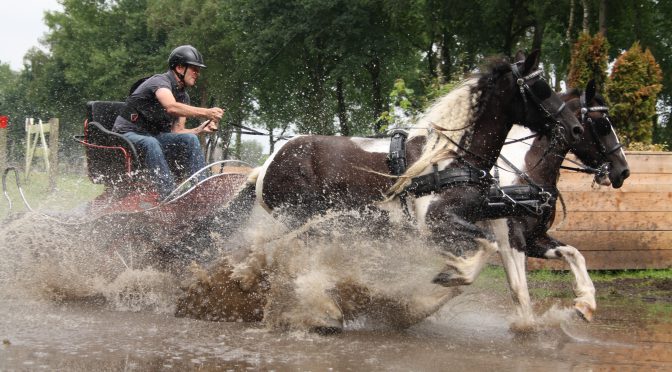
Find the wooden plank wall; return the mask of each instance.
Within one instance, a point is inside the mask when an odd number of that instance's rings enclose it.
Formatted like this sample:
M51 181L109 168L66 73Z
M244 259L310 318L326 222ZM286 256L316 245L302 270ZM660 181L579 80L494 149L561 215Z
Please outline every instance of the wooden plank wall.
M563 171L558 185L567 206L567 214L564 221L560 205L554 225L549 232L550 235L579 249L586 259L587 267L592 270L623 269L672 268L672 152L625 152L631 171L631 175L620 189L592 185L592 176L568 171ZM563 260L527 259L529 268L568 269Z

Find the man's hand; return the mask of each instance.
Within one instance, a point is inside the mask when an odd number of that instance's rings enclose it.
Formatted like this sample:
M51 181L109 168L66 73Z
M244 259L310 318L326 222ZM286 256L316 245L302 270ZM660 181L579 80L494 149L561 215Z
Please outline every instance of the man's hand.
M201 132L208 133L212 133L217 131L218 127L217 123L211 120L208 120L204 122L197 128L199 128Z
M205 118L208 119L213 122L217 123L221 120L222 116L223 118L224 110L218 107L214 107L212 108L206 109L207 113L206 112Z

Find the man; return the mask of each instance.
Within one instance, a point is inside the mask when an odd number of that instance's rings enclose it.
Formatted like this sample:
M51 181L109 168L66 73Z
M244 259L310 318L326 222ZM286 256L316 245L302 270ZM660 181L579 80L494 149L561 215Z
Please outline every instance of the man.
M150 178L162 200L177 186L169 164L176 165L175 169L183 177L190 176L205 166L205 160L196 135L200 133L211 133L217 130L217 125L224 112L220 107L203 108L190 105L190 98L184 89L194 86L204 65L202 56L192 45L184 45L176 48L171 52L168 61L169 70L165 73L152 76L143 81L139 81L126 100L126 107L115 120L113 131L120 133L135 145L141 153ZM196 117L208 119L192 130L185 127L186 117ZM204 179L206 175L202 173L198 180Z

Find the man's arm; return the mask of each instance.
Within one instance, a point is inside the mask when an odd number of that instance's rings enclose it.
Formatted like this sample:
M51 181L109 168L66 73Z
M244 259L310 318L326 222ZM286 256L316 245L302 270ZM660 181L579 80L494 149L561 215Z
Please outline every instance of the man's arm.
M180 117L173 126L171 131L175 133L192 133L197 134L203 132L209 133L217 129L216 125L223 115L223 110L217 107L209 108L204 108L187 105L176 101L171 91L166 88L159 88L155 94L157 99L170 115ZM186 117L198 117L210 120L202 124L198 128L189 129L185 129Z

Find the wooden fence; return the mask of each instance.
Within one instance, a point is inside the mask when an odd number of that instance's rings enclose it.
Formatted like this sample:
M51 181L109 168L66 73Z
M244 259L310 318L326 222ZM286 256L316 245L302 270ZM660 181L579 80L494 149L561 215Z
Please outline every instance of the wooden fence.
M618 269L672 268L672 152L625 152L632 173L620 189L592 186L592 176L570 172L563 172L558 186L566 203L567 213L564 221L561 207L559 206L555 224L549 232L552 236L579 249L585 257L588 268L593 270ZM568 269L564 261L554 260L528 259L528 268L533 269L543 268L558 269Z

